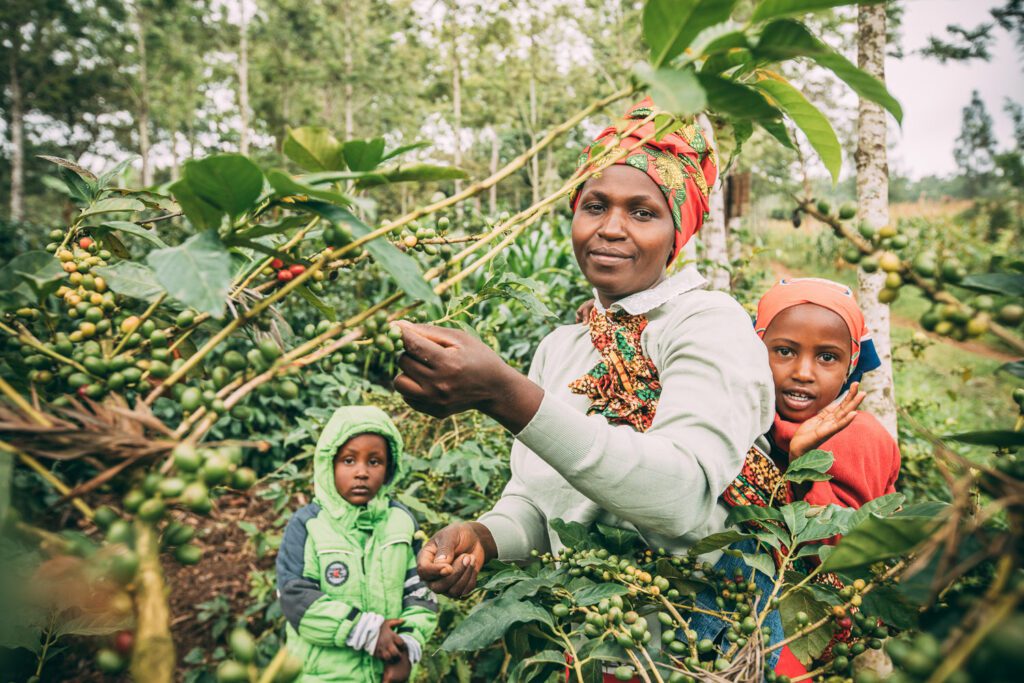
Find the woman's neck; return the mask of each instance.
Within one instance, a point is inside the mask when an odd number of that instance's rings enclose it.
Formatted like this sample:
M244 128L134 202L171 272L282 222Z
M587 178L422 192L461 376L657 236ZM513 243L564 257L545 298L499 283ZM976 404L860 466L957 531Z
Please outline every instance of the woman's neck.
M628 293L616 294L611 294L595 289L597 294L597 298L603 308L607 310L613 304L637 293L651 289L659 285L667 279L667 275L664 271L654 282L647 286Z

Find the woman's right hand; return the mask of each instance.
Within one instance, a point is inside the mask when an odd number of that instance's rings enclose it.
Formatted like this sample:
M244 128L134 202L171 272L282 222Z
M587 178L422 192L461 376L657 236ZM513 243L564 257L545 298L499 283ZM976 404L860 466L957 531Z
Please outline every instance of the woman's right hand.
M485 563L497 556L496 546L488 527L476 522L450 524L438 532L423 546L417 558L417 569L420 577L433 592L455 598L464 597L476 587L477 575Z

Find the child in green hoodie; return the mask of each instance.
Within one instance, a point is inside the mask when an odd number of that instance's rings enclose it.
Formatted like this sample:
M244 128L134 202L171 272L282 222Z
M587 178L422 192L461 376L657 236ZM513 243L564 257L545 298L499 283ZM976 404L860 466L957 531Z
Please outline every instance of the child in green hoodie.
M338 408L321 434L314 453L314 502L298 510L287 525L277 559L277 584L282 610L287 620L287 647L304 661L302 683L392 683L408 679L437 623L437 599L417 575L415 564L420 542L413 539L417 523L409 510L387 496L400 473L403 447L400 433L385 413L375 407Z

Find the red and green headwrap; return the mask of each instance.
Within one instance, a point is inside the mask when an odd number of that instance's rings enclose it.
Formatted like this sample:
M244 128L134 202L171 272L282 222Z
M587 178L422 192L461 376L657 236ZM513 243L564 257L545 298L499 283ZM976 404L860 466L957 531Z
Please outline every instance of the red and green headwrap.
M687 124L680 129L664 136L661 140L651 139L614 163L629 165L647 174L661 190L665 197L676 229L675 241L670 263L701 226L708 215L710 189L717 179L717 156L700 127L695 124ZM588 169L591 152L596 144L603 148L616 143L616 135L655 112L651 98L646 98L629 110L624 119L601 132L592 144L583 150L578 163L580 169ZM656 128L652 120L617 142L617 147L628 148L654 133ZM570 197L572 211L576 210L582 186L578 186Z

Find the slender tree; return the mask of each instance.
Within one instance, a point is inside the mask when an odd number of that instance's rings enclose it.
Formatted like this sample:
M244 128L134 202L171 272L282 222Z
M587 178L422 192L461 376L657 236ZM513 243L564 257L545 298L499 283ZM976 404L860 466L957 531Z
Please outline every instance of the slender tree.
M861 97L858 112L856 161L858 210L860 218L877 229L889 223L888 199L887 126L885 111L877 104ZM884 285L886 273L882 272L868 273L858 268L858 299L882 364L880 368L865 378L864 389L868 392L863 406L875 415L891 434L897 435L897 421L890 333L890 310L887 304L879 302L878 295ZM858 6L858 66L883 82L886 39L886 14L884 4Z

